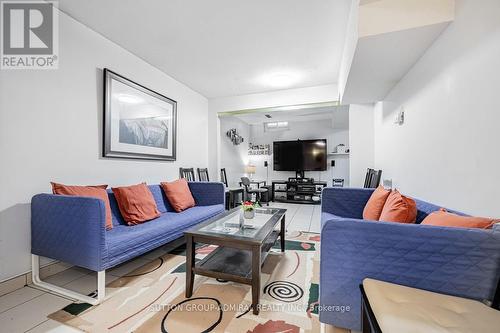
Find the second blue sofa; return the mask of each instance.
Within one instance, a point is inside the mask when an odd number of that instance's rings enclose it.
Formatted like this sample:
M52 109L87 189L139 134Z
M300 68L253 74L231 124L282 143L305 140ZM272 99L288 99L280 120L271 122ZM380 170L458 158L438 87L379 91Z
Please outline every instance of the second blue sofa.
M419 225L427 215L442 207L417 199L417 224L407 224L362 220L363 210L373 191L372 189L338 188L324 188L322 196L322 221L320 271L320 322L355 330L361 330L361 298L359 286L366 277L427 290L478 300L493 300L500 276L500 233L498 229L488 230Z

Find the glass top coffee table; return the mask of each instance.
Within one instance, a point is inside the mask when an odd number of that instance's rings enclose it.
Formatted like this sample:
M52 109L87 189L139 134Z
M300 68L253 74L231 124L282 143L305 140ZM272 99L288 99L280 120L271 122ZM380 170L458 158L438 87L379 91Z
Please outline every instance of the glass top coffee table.
M280 238L281 251L285 252L285 217L286 209L268 208L257 208L254 219L244 219L244 226L240 227L241 208L238 207L216 216L185 232L187 251L186 274L186 297L190 298L193 294L194 274L251 285L252 289L252 306L254 315L259 313L260 283L261 267L266 257L278 238ZM218 245L218 248L209 254L199 262L195 262L195 243Z

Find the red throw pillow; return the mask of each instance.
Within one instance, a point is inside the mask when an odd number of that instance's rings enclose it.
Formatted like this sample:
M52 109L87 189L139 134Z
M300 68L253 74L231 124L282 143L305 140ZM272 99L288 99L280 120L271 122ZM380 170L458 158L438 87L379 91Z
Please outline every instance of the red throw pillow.
M423 220L421 224L427 225L442 226L453 227L472 228L476 228L485 229L492 228L493 224L494 224L500 221L490 218L463 216L448 212L443 207L439 210L431 213Z
M384 206L388 197L391 192L390 190L386 190L383 186L379 186L372 194L367 202L363 211L363 219L368 220L379 220L381 214Z
M114 194L118 204L120 212L123 218L128 225L136 225L151 220L160 216L160 212L158 211L156 203L151 192L145 183L125 187L111 188Z
M416 222L417 211L416 204L414 200L403 195L397 190L393 190L389 195L381 213L379 220L387 222L414 223Z
M110 207L109 198L106 189L109 185L83 186L70 186L57 183L51 182L53 194L60 195L79 196L96 198L100 199L104 201L106 217L106 229L109 230L113 228L112 221L111 209Z
M185 178L180 179L170 183L166 182L161 182L161 186L166 195L166 196L172 207L176 212L180 212L187 209L195 206L195 201L192 195L187 182Z

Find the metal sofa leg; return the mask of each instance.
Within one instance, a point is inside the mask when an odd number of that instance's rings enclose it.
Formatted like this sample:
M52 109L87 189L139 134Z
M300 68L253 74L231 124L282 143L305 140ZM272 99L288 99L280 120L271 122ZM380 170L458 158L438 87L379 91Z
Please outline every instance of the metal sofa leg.
M39 256L32 254L32 280L34 285L40 288L60 295L68 298L87 303L94 305L101 303L105 298L105 270L97 272L97 294L96 298L85 295L76 292L50 283L45 282L40 279L40 267Z

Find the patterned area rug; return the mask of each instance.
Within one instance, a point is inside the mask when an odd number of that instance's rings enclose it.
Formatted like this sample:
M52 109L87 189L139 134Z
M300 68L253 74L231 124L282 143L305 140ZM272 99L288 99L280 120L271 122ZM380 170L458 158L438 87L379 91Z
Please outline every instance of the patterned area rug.
M106 285L107 299L98 306L74 303L55 313L51 314L49 318L87 332L180 332L185 333L198 332L248 332L255 333L288 332L321 332L316 309L319 289L319 234L296 232L287 232L286 253L281 253L276 245L271 251L262 268L261 310L258 316L253 315L251 309L251 286L196 276L193 297L188 299L184 298L185 284L185 250L181 247ZM196 260L201 259L217 247L204 245L197 248Z

